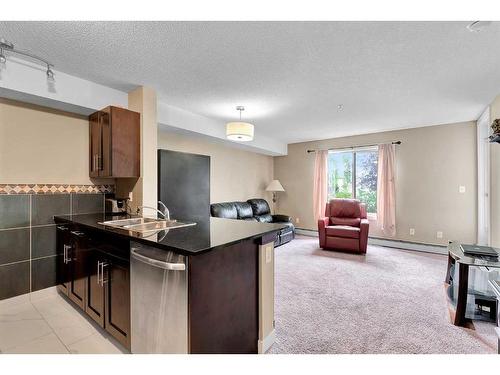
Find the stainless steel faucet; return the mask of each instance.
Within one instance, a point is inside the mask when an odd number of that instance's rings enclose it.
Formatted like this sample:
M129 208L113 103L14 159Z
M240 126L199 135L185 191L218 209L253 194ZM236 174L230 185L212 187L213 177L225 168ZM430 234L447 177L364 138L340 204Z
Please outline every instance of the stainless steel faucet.
M162 205L163 210L162 212L165 219L170 220L170 214L169 210L165 204L161 201L158 201L161 207Z
M163 211L160 210L156 208L149 206L138 206L137 211L138 214L142 209L143 212L145 208L150 209L155 211L159 214L166 220L170 220L170 214L169 210L163 202L159 201L157 202L162 206L163 210Z

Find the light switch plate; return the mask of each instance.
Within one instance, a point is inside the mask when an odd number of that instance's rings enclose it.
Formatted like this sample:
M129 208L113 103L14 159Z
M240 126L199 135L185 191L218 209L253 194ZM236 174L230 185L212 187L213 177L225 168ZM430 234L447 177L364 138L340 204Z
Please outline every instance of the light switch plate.
M443 238L443 232L441 231L437 231L437 238Z
M300 223L300 219L297 217L295 220L295 221L297 224Z
M409 232L411 236L414 236L415 234L415 229L414 228L410 228Z
M466 187L464 186L459 186L459 193L465 193L466 191Z

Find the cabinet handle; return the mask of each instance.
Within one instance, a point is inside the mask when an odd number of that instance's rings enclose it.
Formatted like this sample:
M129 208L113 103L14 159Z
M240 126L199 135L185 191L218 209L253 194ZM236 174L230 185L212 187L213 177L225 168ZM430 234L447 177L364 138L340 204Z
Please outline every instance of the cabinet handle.
M79 231L71 231L70 233L76 236L80 237L84 236L84 233Z
M97 284L100 285L100 261L97 261Z
M175 263L165 262L155 259L150 258L139 253L138 253L136 248L131 248L131 256L135 259L146 264L166 270L179 271L186 271L186 265L183 263Z
M71 246L67 245L63 245L63 260L65 264L67 264L72 261L71 260L69 256L69 251L71 248Z
M63 226L57 226L57 229L63 231L69 230L68 229L68 228Z
M105 280L104 277L104 267L107 267L108 265L108 263L102 262L101 265L101 286L105 286L103 285L108 282L108 279Z

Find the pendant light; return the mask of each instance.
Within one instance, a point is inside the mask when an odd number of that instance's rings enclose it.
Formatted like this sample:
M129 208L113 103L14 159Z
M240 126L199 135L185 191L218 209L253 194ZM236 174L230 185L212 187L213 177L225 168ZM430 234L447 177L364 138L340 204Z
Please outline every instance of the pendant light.
M240 121L234 122L230 122L226 124L226 135L227 139L234 141L241 142L245 142L252 141L254 137L254 125L246 122L241 122L241 112L245 110L243 106L237 106L236 110L240 112L239 117Z

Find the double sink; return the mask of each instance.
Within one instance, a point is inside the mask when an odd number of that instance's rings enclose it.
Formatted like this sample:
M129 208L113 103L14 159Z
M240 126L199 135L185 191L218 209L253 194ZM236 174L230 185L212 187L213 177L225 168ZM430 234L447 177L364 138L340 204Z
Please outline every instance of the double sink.
M99 224L114 228L120 229L143 234L141 233L155 232L165 230L190 226L197 224L195 223L183 223L176 220L159 219L144 217L135 218L116 220L106 221L97 223Z

